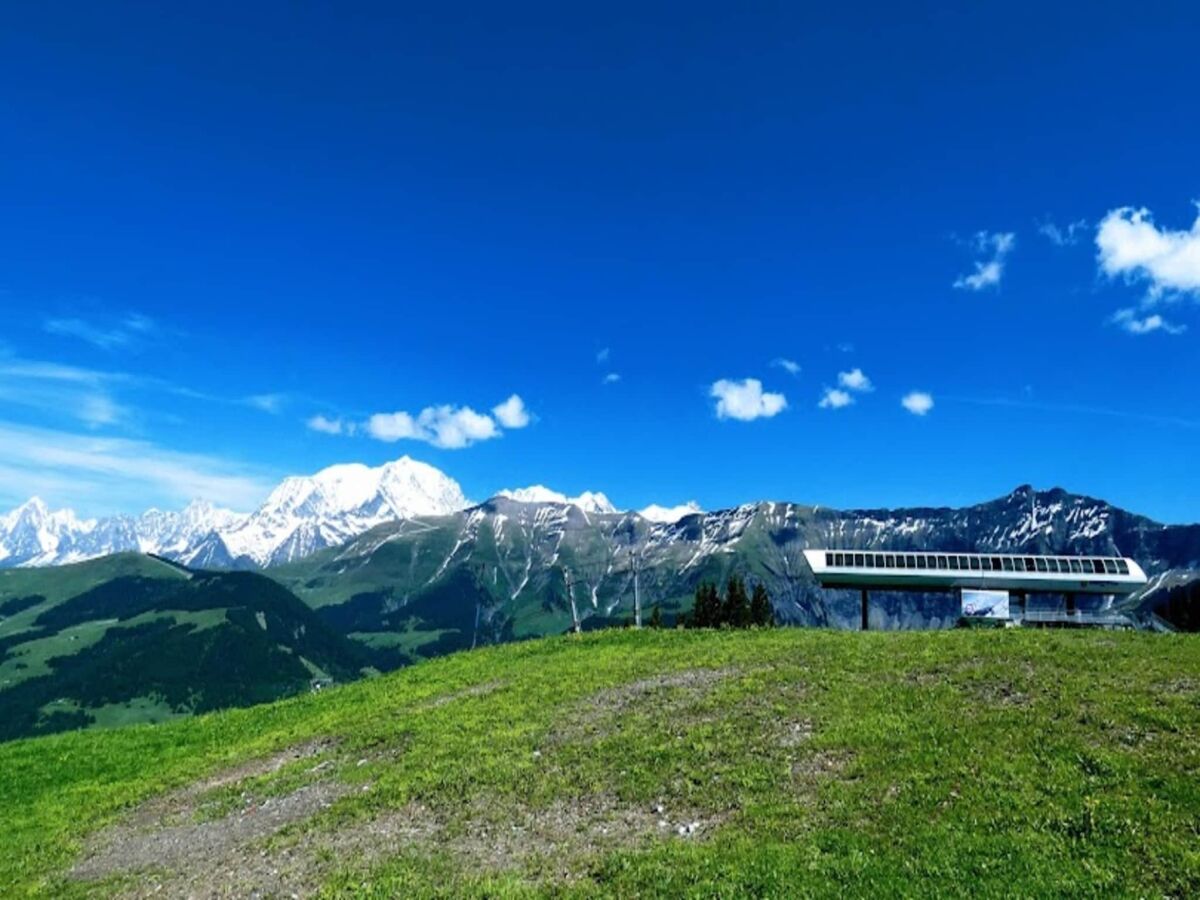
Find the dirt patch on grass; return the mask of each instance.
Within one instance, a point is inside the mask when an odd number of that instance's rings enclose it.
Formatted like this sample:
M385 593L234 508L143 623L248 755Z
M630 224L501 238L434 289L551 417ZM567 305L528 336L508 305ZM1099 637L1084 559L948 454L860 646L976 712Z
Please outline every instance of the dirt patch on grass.
M418 708L422 710L436 709L466 698L486 696L504 686L507 682L497 681L492 681L467 688L436 697L424 703Z
M985 681L976 683L970 686L968 690L969 695L975 702L989 706L1012 707L1026 707L1032 700L1027 693L1020 690L1010 681L1000 681Z
M234 809L217 818L202 820L201 815L212 805L214 796L279 772L288 766L315 759L338 748L335 740L320 740L297 745L270 756L235 766L143 803L119 821L92 836L69 876L79 880L96 880L133 873L162 873L169 882L186 884L215 870L236 869L246 848L290 825L310 818L353 789L330 777L331 760L326 760L301 773L301 783L291 791L272 796L257 796L252 788L243 792ZM149 874L127 892L132 896L145 896L162 889L165 880Z
M800 747L810 741L814 733L813 723L807 719L783 722L780 727L777 742L779 746L788 749Z
M852 758L850 752L831 750L820 750L805 756L793 762L791 771L794 780L800 785L810 787L823 780L840 776L847 768Z
M737 668L691 669L656 676L605 689L580 702L574 711L566 716L563 725L546 736L546 745L552 746L573 741L599 738L610 732L621 715L641 709L653 710L671 708L660 701L660 695L671 693L680 694L679 702L673 707L676 724L687 718L681 705L700 699L720 682L739 673Z
M718 827L725 815L657 803L639 805L605 794L564 799L536 808L516 801L497 806L480 799L449 809L419 803L354 819L307 827L307 822L352 792L372 790L370 783L355 787L334 777L339 763L353 763L354 757L341 758L337 742L321 740L231 768L148 801L92 837L68 876L71 880L103 883L108 895L138 898L155 896L220 897L312 896L336 870L367 871L395 856L448 854L460 861L464 871L520 871L533 883L560 883L582 877L595 856L616 849L638 847L656 840L704 840ZM214 797L234 800L234 808L206 821L199 817L212 807ZM390 751L359 759L359 765ZM671 684L696 684L690 677ZM277 772L281 781L262 780ZM284 767L309 760L310 766ZM281 784L290 790L272 794Z
M1186 678L1181 678L1164 682L1160 682L1155 685L1157 692L1176 696L1189 695L1200 693L1200 681Z
M563 800L546 807L493 808L480 801L454 813L417 803L367 819L340 824L335 830L302 832L267 841L287 824L305 819L351 788L324 782L295 792L254 818L238 815L216 823L179 826L149 835L114 830L108 853L95 854L72 871L73 878L94 879L116 875L136 875L120 896L140 898L154 896L225 897L311 897L334 871L347 868L368 873L371 867L399 855L449 854L459 861L464 871L520 871L533 883L568 883L585 875L590 862L607 851L645 846L656 840L704 840L713 834L725 816L688 809L665 809L661 804L633 805L608 794Z

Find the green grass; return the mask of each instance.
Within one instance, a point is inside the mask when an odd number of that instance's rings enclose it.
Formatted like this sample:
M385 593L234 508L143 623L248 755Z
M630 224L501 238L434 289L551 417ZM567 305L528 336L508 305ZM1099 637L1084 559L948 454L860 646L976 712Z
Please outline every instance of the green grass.
M1200 894L1200 639L1193 636L1004 630L865 634L780 629L766 632L611 631L489 648L433 660L393 674L274 704L149 726L56 735L0 745L0 896L107 894L122 881L79 882L65 877L89 835L146 799L239 763L321 737L339 740L329 776L354 787L331 807L275 836L265 848L313 846L393 810L433 809L446 820L445 842L422 845L393 841L390 858L327 854L318 874L327 894L368 896L681 895L704 896L1186 896ZM697 838L656 837L594 851L568 839L556 852L515 856L510 865L485 866L458 854L459 841L509 833L506 823L542 810L585 810L598 799L636 813L660 802L708 823ZM298 763L254 779L254 790L275 796L294 789L312 767ZM712 669L720 674L699 690L673 680L647 689L647 678ZM218 813L239 796L227 790L215 798Z

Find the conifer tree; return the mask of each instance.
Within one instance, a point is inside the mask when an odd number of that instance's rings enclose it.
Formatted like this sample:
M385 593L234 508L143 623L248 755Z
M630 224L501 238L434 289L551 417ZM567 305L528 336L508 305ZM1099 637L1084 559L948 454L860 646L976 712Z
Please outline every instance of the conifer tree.
M760 582L754 588L750 604L750 614L751 624L762 627L774 626L774 612L765 586Z
M702 628L716 627L720 624L721 614L721 606L715 585L706 582L699 584L696 590L693 612L690 622L691 627Z
M649 627L655 629L659 629L663 627L663 623L660 605L656 604L653 609L649 621Z
M749 600L745 588L744 582L739 578L731 576L727 583L726 596L722 605L720 623L735 628L744 628L749 626L751 619Z

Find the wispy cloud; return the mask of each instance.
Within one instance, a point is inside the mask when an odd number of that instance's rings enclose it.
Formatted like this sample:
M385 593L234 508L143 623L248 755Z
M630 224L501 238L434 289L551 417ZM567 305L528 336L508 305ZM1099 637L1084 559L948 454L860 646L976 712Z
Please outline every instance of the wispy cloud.
M797 376L801 371L801 367L799 363L791 359L780 357L775 359L771 363L772 366L782 369L792 376Z
M920 416L924 416L930 412L934 406L934 401L932 397L929 393L921 391L912 391L904 396L900 402L903 408L915 415Z
M621 375L616 372L609 372L602 377L602 384L607 385L617 384L621 379Z
M35 411L44 417L73 419L93 428L113 425L129 417L129 410L115 399L112 392L115 386L128 381L128 376L60 364L0 356L0 403Z
M819 407L825 409L840 409L855 403L854 398L849 392L839 389L826 387L818 404Z
M1159 331L1166 334L1175 335L1182 334L1187 330L1185 326L1171 323L1158 313L1141 315L1133 308L1120 309L1112 317L1111 321L1130 334L1143 335Z
M311 430L321 433L331 435L354 434L357 430L356 423L339 418L332 418L318 413L306 420L306 426Z
M101 324L78 317L53 317L45 319L42 326L47 333L76 338L106 351L128 347L153 335L158 329L157 324L149 317L136 313L131 313L117 320Z
M0 464L0 496L7 502L19 502L36 493L57 504L132 511L154 505L177 505L199 498L240 509L251 509L260 502L276 479L270 476L237 463L205 455L174 451L146 441L88 435L0 422L0 444L4 449Z
M1126 410L1078 404L1042 402L1026 399L996 398L961 396L943 397L945 401L979 406L1018 409L1056 414L1072 414L1093 418L1099 416L1183 429L1200 431L1200 421L1181 417L1160 415L1132 410ZM1025 393L1030 393L1027 386Z
M974 272L959 277L953 283L954 288L976 291L998 286L1003 276L1006 260L1015 245L1015 235L1011 233L995 233L980 230L967 244L984 258L974 261Z
M1066 225L1060 227L1048 218L1038 224L1037 231L1055 245L1060 247L1077 245L1088 228L1087 220L1081 219L1070 222Z
M748 378L742 380L720 379L710 387L710 397L716 399L715 410L718 419L732 419L740 421L750 421L762 418L771 418L787 408L787 401L782 393L764 392L762 383L758 379Z
M604 347L599 350L596 355L596 360L597 364L602 364L608 361L610 357L610 347Z
M285 395L278 393L267 393L248 396L245 400L246 404L267 413L275 415L281 413L285 404L287 399Z

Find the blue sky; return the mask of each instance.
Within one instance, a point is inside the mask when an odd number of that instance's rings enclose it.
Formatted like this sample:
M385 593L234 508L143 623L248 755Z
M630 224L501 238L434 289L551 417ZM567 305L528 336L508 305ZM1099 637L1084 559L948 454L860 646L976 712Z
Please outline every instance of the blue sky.
M170 10L159 4L29 4L0 15L0 506L35 494L90 514L181 503L194 494L249 509L278 477L352 459L374 464L406 453L445 469L474 497L537 481L567 492L602 489L621 507L696 500L708 509L766 497L842 506L969 503L1027 482L1094 494L1170 522L1200 520L1200 425L1196 341L1200 336L1200 119L1196 115L1198 9L1193 4L962 4L960 9L860 5L813 11L797 5L599 4L389 6L257 3Z

